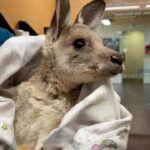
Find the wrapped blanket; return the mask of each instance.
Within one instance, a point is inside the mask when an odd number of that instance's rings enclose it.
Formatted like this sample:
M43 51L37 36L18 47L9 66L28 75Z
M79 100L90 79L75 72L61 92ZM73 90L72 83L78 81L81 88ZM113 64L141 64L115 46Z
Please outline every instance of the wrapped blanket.
M108 150L112 149L121 150L125 150L127 146L128 136L130 129L130 124L132 119L132 115L127 111L125 107L120 104L120 98L114 90L110 80L106 81L108 82L94 83L84 85L81 91L79 98L79 103L75 106L66 114L61 123L59 127L52 131L46 139L43 145L43 150L56 150L60 149L69 150ZM3 84L8 78L14 74L28 63L39 51L45 38L43 35L34 37L30 36L15 37L11 38L3 44L0 48L0 84ZM0 141L1 145L0 150L5 149L6 146L11 149L15 149L15 140L14 135L13 126L15 107L13 100L4 97L0 97Z

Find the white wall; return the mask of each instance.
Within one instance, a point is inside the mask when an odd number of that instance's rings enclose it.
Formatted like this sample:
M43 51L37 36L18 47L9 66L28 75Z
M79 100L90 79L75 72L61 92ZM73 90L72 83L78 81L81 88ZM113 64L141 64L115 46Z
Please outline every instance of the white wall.
M146 55L144 59L144 83L150 83L150 55Z

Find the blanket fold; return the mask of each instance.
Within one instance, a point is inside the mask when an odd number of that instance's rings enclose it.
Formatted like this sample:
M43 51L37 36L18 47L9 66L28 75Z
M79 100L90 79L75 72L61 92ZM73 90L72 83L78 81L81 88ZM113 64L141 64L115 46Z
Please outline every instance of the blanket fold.
M109 149L125 150L127 146L128 137L130 129L130 125L132 120L132 116L125 107L120 104L120 98L113 88L111 80L103 82L91 83L83 86L79 98L78 104L73 107L64 117L59 127L53 130L45 140L43 144L43 150L56 150L60 149L69 150L111 150ZM0 56L0 84L4 83L7 79L24 66L38 53L45 39L45 36L24 36L20 37L15 37L11 38L3 44L0 48L1 55ZM0 97L0 142L1 148L5 149L6 144L11 149L15 149L15 141L14 137L13 124L15 113L15 106L13 100L2 97Z

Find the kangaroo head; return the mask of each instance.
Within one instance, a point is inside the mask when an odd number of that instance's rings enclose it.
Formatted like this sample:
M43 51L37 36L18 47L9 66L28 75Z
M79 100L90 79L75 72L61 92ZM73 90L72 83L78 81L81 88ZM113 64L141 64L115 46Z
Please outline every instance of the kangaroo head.
M121 72L122 70L122 59L120 55L116 52L104 46L101 39L95 32L98 28L105 9L105 2L102 0L96 0L91 2L85 6L83 8L79 13L75 22L72 26L69 22L70 18L70 9L69 0L57 0L55 13L51 23L51 26L47 36L46 46L43 51L45 60L49 60L49 63L54 63L50 65L53 69L59 78L63 79L63 81L71 83L78 83L78 84L90 82L97 80L108 78Z

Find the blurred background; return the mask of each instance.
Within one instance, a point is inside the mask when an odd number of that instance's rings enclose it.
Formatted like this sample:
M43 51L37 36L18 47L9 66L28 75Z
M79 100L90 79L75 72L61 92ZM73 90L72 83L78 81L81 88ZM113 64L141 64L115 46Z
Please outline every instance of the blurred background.
M122 74L117 76L112 79L114 86L116 90L122 99L122 103L128 108L133 115L133 120L131 132L128 146L128 150L150 150L150 83L150 0L106 0L107 5L105 14L98 32L99 36L102 37L105 45L115 50L120 52L124 56L125 62L125 70ZM8 29L9 32L14 35L36 35L45 33L46 29L49 27L51 18L53 14L55 6L55 0L28 0L24 1L16 0L0 0L0 27ZM72 21L74 21L76 16L79 11L84 5L91 0L70 0L71 4L72 14Z

